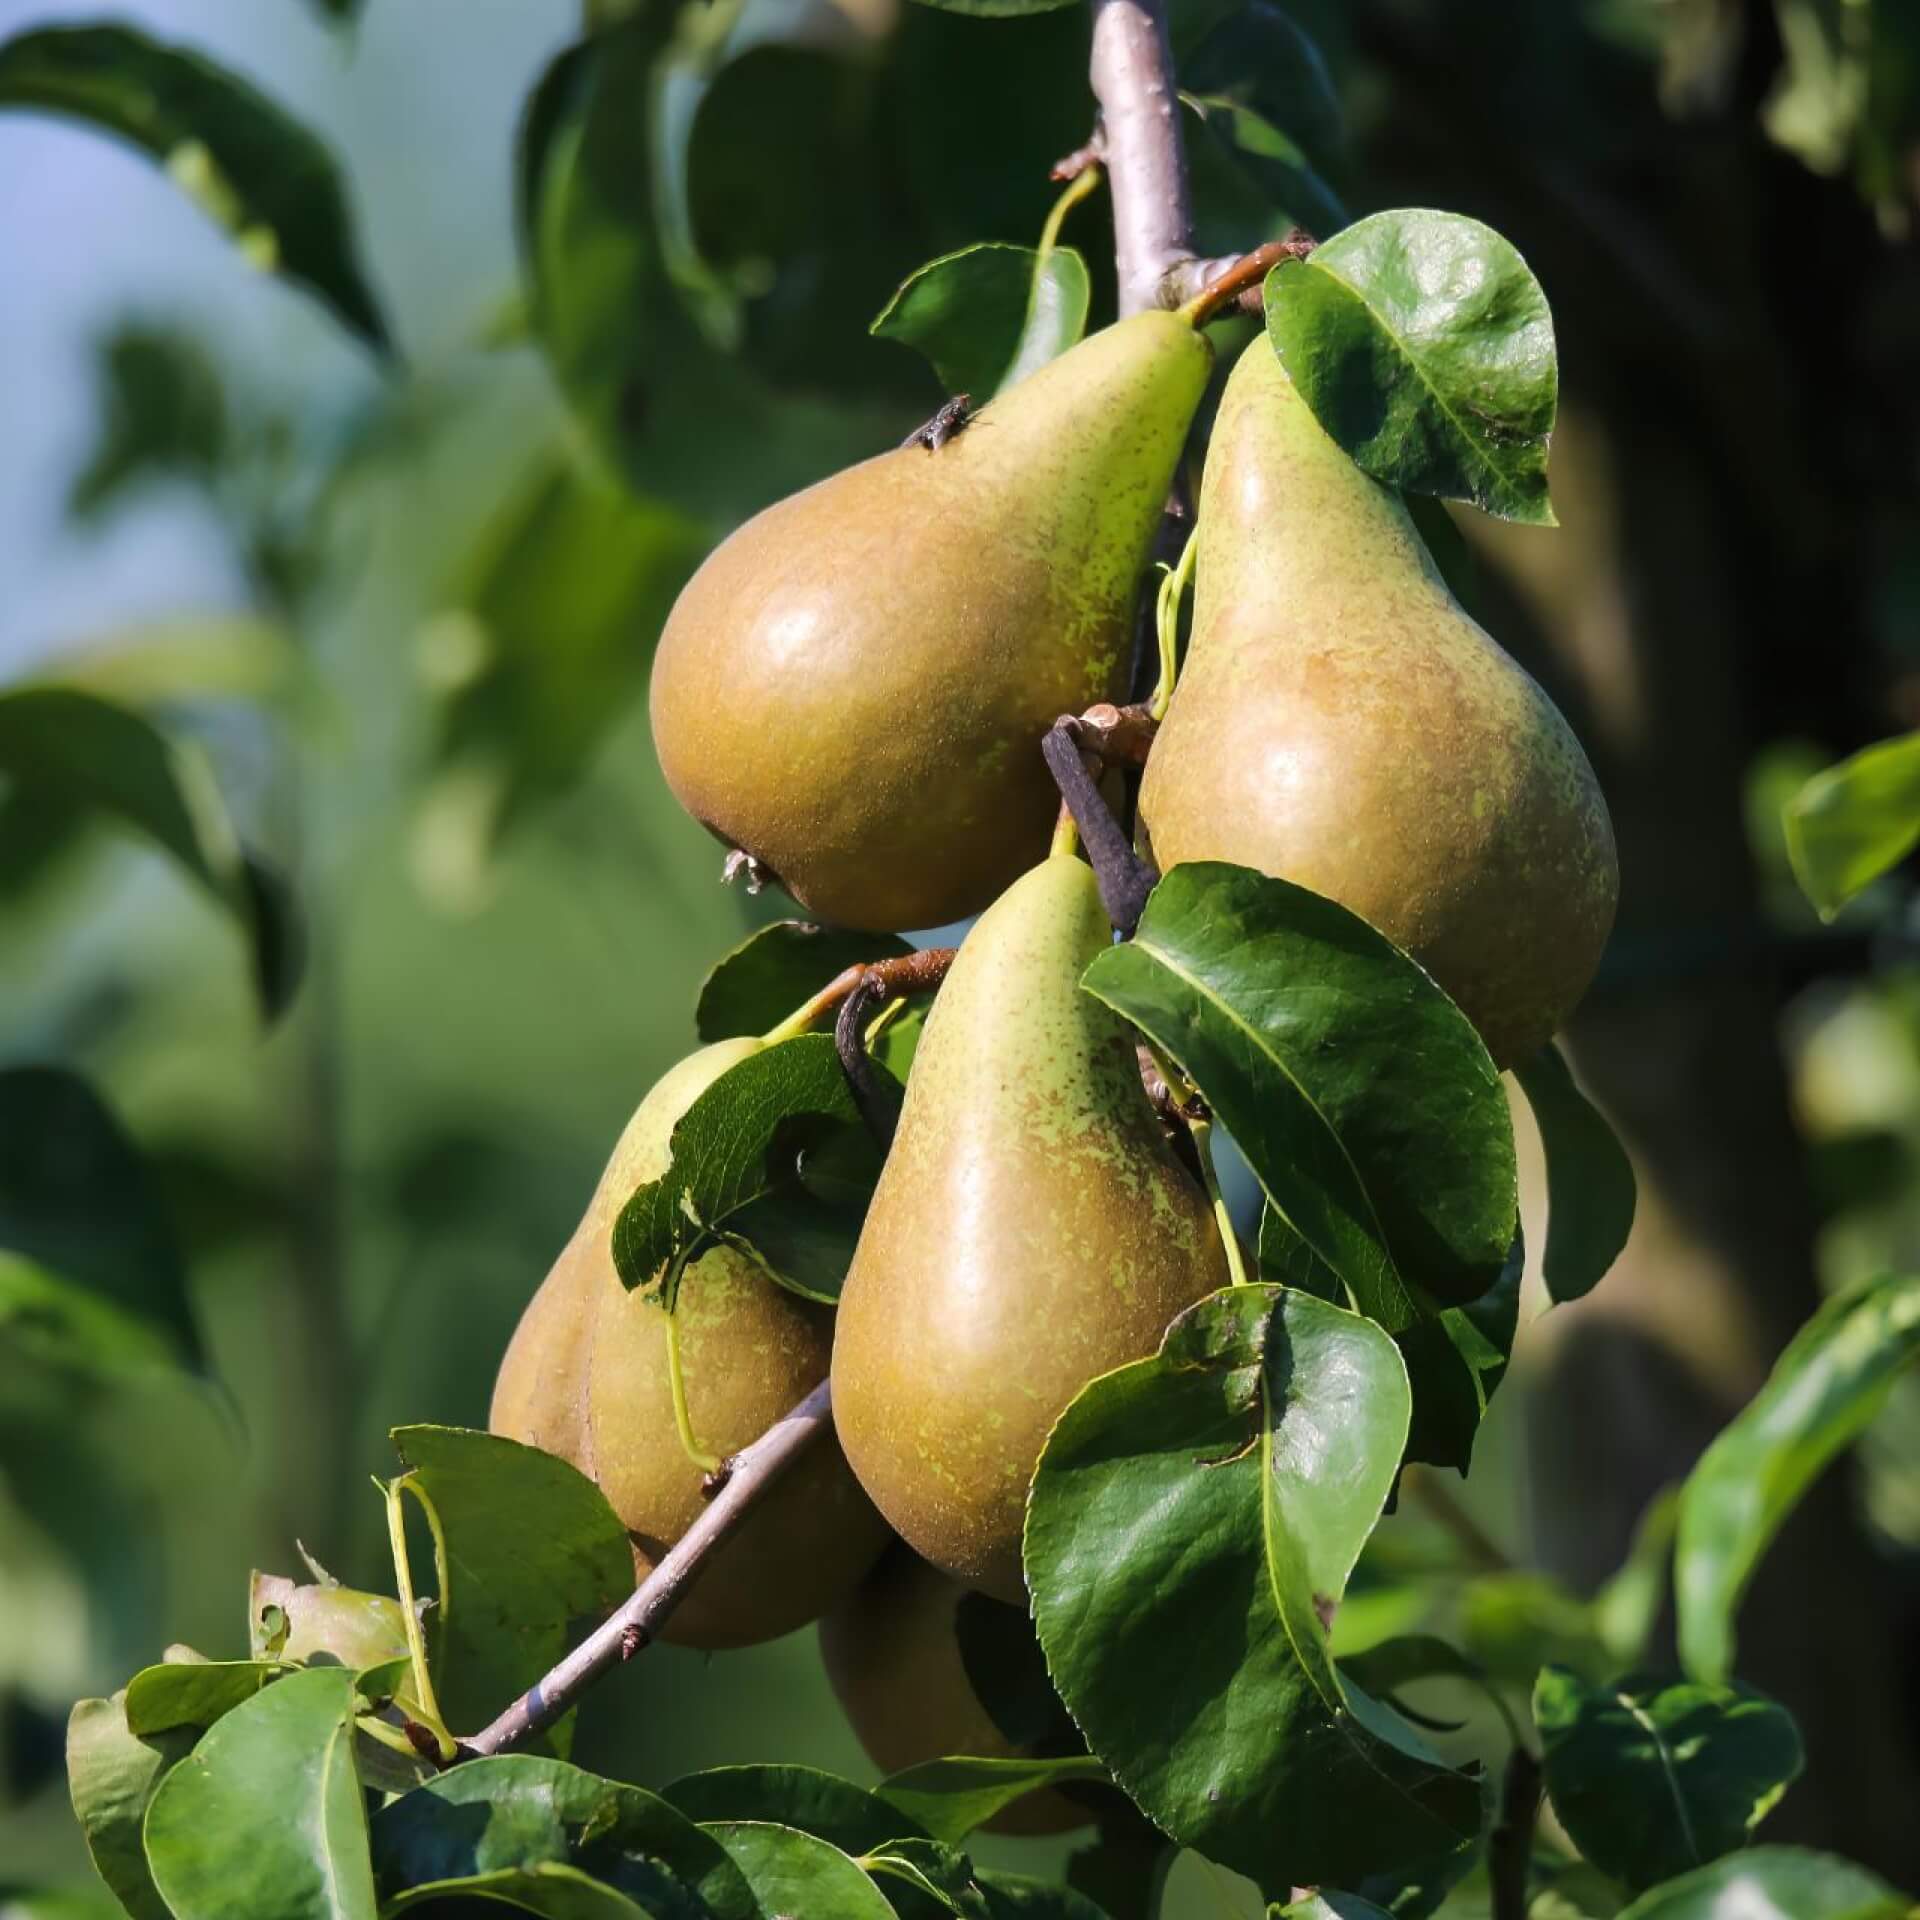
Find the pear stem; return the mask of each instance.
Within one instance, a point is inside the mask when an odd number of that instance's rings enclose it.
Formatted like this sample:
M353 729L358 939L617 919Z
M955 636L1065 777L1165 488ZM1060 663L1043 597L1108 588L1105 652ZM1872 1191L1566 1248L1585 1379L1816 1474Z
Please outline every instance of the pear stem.
M728 1463L730 1471L723 1487L623 1606L484 1729L461 1745L463 1757L487 1755L515 1748L568 1712L592 1682L651 1642L724 1542L800 1456L832 1429L830 1385L823 1380L795 1407Z
M1165 719L1177 678L1177 643L1179 614L1192 574L1197 551L1197 525L1190 534L1175 565L1165 571L1157 596L1156 623L1159 657L1159 678L1148 705L1149 715L1156 726Z
M1064 221L1070 212L1102 184L1104 176L1101 166L1096 162L1089 164L1071 178L1051 209L1042 230L1037 249L1042 263L1056 249Z
M879 983L881 999L937 989L951 966L956 948L927 948L881 961L850 965L761 1038L769 1046L812 1029L816 1022L840 1006L869 978Z
M1306 259L1318 244L1313 236L1296 227L1281 239L1268 242L1229 262L1205 282L1198 293L1177 310L1197 327L1205 325L1229 305L1256 288L1261 288L1272 269L1286 261Z
M395 1571L397 1595L401 1606L417 1704L438 1751L442 1765L454 1759L457 1747L444 1726L434 1693L413 1586L405 1532L403 1494L412 1490L434 1523L437 1551L438 1521L413 1475L409 1474L388 1482L384 1488L390 1545Z
M1063 798L1057 813L1055 828L1049 846L1049 857L1074 856L1079 851L1080 838L1076 821L1070 803Z
M1210 1200L1227 1260L1231 1284L1237 1288L1248 1283L1243 1250L1219 1182L1211 1147L1212 1121L1209 1116L1188 1114L1186 1123L1193 1140L1207 1193Z
M723 1464L721 1458L702 1449L693 1430L687 1396L679 1334L677 1300L666 1312L666 1352L672 1404L678 1437L688 1459L706 1475L718 1474Z

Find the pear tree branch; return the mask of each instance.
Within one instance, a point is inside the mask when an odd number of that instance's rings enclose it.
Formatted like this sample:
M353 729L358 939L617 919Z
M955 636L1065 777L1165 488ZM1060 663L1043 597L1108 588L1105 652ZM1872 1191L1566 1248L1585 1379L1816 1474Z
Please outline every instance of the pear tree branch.
M1110 181L1121 312L1128 314L1179 302L1166 298L1166 284L1173 270L1192 259L1190 199L1164 0L1094 0L1089 80L1101 113L1101 142Z

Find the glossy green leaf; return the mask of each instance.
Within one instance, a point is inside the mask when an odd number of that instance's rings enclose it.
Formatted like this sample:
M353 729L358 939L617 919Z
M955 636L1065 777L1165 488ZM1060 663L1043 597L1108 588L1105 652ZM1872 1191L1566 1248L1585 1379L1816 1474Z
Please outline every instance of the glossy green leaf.
M991 1920L988 1904L969 1857L952 1846L935 1840L907 1837L889 1842L860 1856L858 1864L885 1889L908 1888L918 1902L928 1902L938 1910L958 1916L960 1920Z
M233 237L244 260L307 288L375 349L387 347L387 330L362 269L342 178L330 151L312 132L242 78L203 55L116 24L43 28L0 45L0 109L25 108L68 116L127 142L150 157Z
M371 1825L372 1856L384 1913L464 1893L507 1902L563 1920L590 1914L641 1914L649 1920L762 1920L761 1909L725 1849L665 1801L636 1787L603 1779L562 1762L528 1755L502 1755L470 1761L435 1777L378 1813Z
M800 1175L801 1153L840 1127L859 1123L831 1035L816 1033L790 1037L744 1059L713 1081L674 1126L667 1173L635 1190L614 1222L613 1255L620 1277L628 1287L650 1287L668 1269L659 1289L670 1310L677 1287L678 1265L718 1239L753 1234L749 1213L780 1197L827 1225L835 1210L808 1206ZM819 1297L835 1297L859 1222L838 1209L842 1258L813 1263L805 1290Z
M1734 1656L1734 1617L1748 1581L1781 1525L1822 1470L1874 1418L1898 1373L1920 1353L1920 1276L1890 1275L1867 1281L1829 1300L1789 1344L1758 1394L1713 1442L1689 1475L1682 1489L1675 1570L1679 1647L1684 1667L1698 1680L1723 1683L1731 1674Z
M1802 1770L1804 1757L1797 1728L1787 1711L1755 1691L1639 1675L1591 1688L1564 1667L1543 1670L1533 1690L1533 1714L1542 1739L1546 1786L1556 1815L1584 1856L1633 1891L1676 1877L1746 1844L1752 1832Z
M352 1760L353 1676L341 1669L311 1669L287 1677L223 1716L161 1781L146 1815L145 1839L155 1885L178 1920L374 1920L376 1909L363 1796Z
M140 1739L181 1727L208 1727L289 1670L278 1661L166 1663L145 1668L129 1682L122 1700L128 1730Z
M766 1915L831 1917L835 1920L894 1920L894 1911L876 1885L848 1854L827 1841L790 1827L753 1821L719 1821L704 1828L724 1847L744 1876Z
M1109 1920L1103 1909L1085 1895L1067 1886L1025 1875L982 1870L977 1875L991 1920Z
M69 1789L74 1812L97 1872L134 1920L169 1920L168 1909L154 1886L141 1835L148 1804L168 1771L191 1750L197 1735L186 1729L142 1738L129 1731L122 1692L109 1699L84 1699L75 1704L68 1722L66 1753Z
M1626 1244L1636 1210L1636 1184L1631 1162L1606 1119L1578 1087L1560 1050L1551 1043L1513 1069L1534 1114L1545 1156L1549 1214L1541 1274L1555 1303L1583 1297L1608 1271Z
M1557 409L1557 359L1551 315L1537 280L1513 246L1490 228L1463 216L1419 209L1370 215L1323 244L1306 260L1284 263L1267 280L1268 335L1293 381L1327 432L1372 476L1405 492L1467 500L1500 518L1554 525L1547 487L1547 443Z
M1476 1300L1500 1277L1517 1221L1517 1175L1510 1117L1497 1072L1469 1021L1411 959L1347 909L1301 887L1226 863L1194 862L1176 866L1154 889L1134 939L1095 957L1082 979L1085 987L1144 1031L1192 1077L1241 1148L1275 1210L1348 1289L1359 1309L1395 1333L1442 1306Z
M1766 1847L1736 1853L1651 1890L1620 1912L1617 1920L1902 1920L1911 1913L1911 1903L1877 1876L1836 1856L1790 1847Z
M244 853L209 765L199 750L165 736L140 714L89 694L63 687L26 687L0 693L0 775L58 805L113 821L152 842L175 860L232 914L251 941L256 988L269 1016L282 1010L298 976L284 900L275 885Z
M765 1033L849 967L906 955L914 949L896 936L827 928L796 920L784 920L757 930L718 961L701 983L695 1013L697 1033L702 1042Z
M1829 919L1876 878L1907 856L1920 841L1920 736L1919 732L1872 745L1809 779L1783 811L1786 841L1795 876L1824 919Z
M1035 1476L1026 1521L1025 1562L1037 1626L1055 1682L1096 1752L1143 1811L1176 1840L1260 1881L1329 1882L1448 1849L1479 1829L1479 1784L1443 1764L1400 1717L1338 1677L1326 1636L1359 1552L1378 1520L1399 1464L1410 1412L1406 1372L1390 1339L1372 1322L1290 1289L1251 1284L1209 1297L1174 1321L1158 1355L1094 1380L1055 1425Z
M759 1764L716 1768L684 1777L663 1789L663 1797L691 1820L707 1825L722 1823L774 1824L824 1840L854 1857L901 1838L929 1836L913 1815L875 1794L824 1771L800 1766Z
M1076 343L1084 334L1092 294L1084 258L1069 246L1047 251L990 241L961 249L924 265L905 281L870 327L873 334L914 348L925 356L950 394L966 393L979 405Z
M1006 1808L1031 1793L1071 1781L1105 1781L1107 1768L1088 1755L1048 1759L994 1759L956 1756L928 1761L888 1777L877 1790L878 1796L935 1839L957 1844Z
M632 1591L633 1563L625 1531L595 1483L555 1456L489 1433L425 1425L394 1429L392 1442L436 1510L446 1538L451 1588L436 1611L435 1689L444 1714L456 1730L483 1725L548 1670L576 1638L578 1623L603 1617ZM564 1720L545 1737L557 1750L564 1748L570 1729Z

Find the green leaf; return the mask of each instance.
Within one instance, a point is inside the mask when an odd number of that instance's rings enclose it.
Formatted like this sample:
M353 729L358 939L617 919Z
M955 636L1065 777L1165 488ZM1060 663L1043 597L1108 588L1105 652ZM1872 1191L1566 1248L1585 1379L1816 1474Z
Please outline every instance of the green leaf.
M1693 1468L1682 1489L1675 1574L1679 1648L1686 1671L1704 1682L1724 1682L1731 1674L1734 1655L1733 1620L1748 1581L1780 1526L1827 1464L1865 1428L1884 1402L1897 1374L1920 1353L1920 1276L1890 1275L1864 1282L1827 1301L1787 1346L1758 1395L1720 1434Z
M784 920L757 930L718 961L701 983L696 1008L696 1029L701 1042L765 1033L849 967L903 956L914 950L899 937L821 927L799 920Z
M256 988L269 1017L283 1009L297 980L284 899L262 870L245 856L205 755L184 743L171 740L133 711L71 688L26 687L0 693L0 775L58 806L106 817L151 841L174 859L232 914L251 941Z
M148 1810L144 1832L154 1883L178 1920L373 1920L376 1912L363 1794L352 1762L353 1675L341 1669L312 1669L289 1676L223 1716L161 1781Z
M436 1511L446 1540L450 1588L439 1600L435 1690L444 1713L455 1728L482 1725L546 1672L573 1642L579 1622L602 1618L633 1589L633 1560L625 1531L595 1483L555 1456L489 1433L421 1424L392 1430L392 1442ZM556 1749L563 1748L570 1731L565 1720L546 1736Z
M219 372L201 344L180 330L127 321L116 327L98 346L101 423L99 439L69 492L69 511L81 521L97 519L139 485L154 479L178 479L205 487L215 479L230 450L225 391Z
M1079 1743L1070 1719L1051 1681L1029 1612L975 1591L960 1596L953 1615L954 1634L966 1680L999 1733L1013 1749L1055 1755L1075 1751Z
M567 1919L595 1913L643 1914L651 1920L763 1920L743 1875L720 1845L662 1799L640 1789L604 1779L559 1761L526 1755L502 1755L470 1761L439 1775L378 1812L371 1825L372 1857L385 1914L463 1892Z
M302 1663L335 1663L360 1673L410 1653L400 1601L392 1596L352 1589L330 1580L301 1585L285 1577L257 1572L251 1576L249 1595L250 1649L255 1660L269 1658Z
M329 149L318 137L239 76L198 53L118 25L47 28L22 34L0 46L0 108L25 108L69 116L143 151L232 235L246 262L303 286L376 350L388 347L387 329L362 271L342 179Z
M1802 1770L1805 1755L1792 1717L1774 1702L1743 1686L1707 1686L1643 1674L1591 1689L1565 1668L1549 1667L1540 1675L1533 1692L1533 1713L1542 1738L1546 1785L1557 1817L1583 1855L1631 1890L1640 1891L1746 1845L1751 1833Z
M1497 1072L1473 1027L1416 963L1347 909L1304 888L1226 863L1192 862L1176 866L1153 890L1134 940L1096 956L1083 975L1083 986L1145 1031L1193 1079L1238 1143L1275 1210L1348 1289L1361 1311L1396 1333L1442 1305L1475 1301L1501 1276L1517 1220L1517 1175L1510 1117Z
M66 1755L71 1802L97 1873L135 1920L170 1920L168 1909L153 1884L142 1839L142 1826L150 1800L166 1773L191 1750L196 1736L186 1729L142 1738L127 1728L124 1691L108 1699L84 1699L75 1704L68 1722Z
M772 1824L827 1841L848 1855L856 1857L898 1839L929 1837L912 1815L877 1795L831 1774L809 1767L759 1764L718 1768L683 1777L663 1790L663 1797L691 1820L707 1825L737 1823Z
M85 1080L62 1068L32 1066L0 1070L0 1244L19 1258L0 1257L0 1338L30 1350L39 1362L110 1372L172 1366L204 1367L203 1349L189 1298L185 1268L151 1188L138 1150Z
M1523 1571L1488 1574L1465 1585L1459 1596L1459 1631L1471 1655L1496 1677L1516 1685L1531 1685L1541 1666L1556 1663L1575 1669L1591 1679L1602 1679L1618 1665L1600 1636L1592 1606L1549 1575Z
M285 1664L275 1661L169 1663L151 1666L134 1675L122 1697L127 1729L139 1739L181 1727L208 1727L289 1670Z
M1591 1599L1590 1608L1595 1632L1618 1668L1642 1665L1660 1620L1669 1585L1669 1567L1679 1515L1679 1487L1665 1488L1648 1503L1637 1524L1627 1559Z
M1558 1303L1583 1297L1606 1274L1625 1245L1636 1213L1636 1184L1631 1162L1607 1121L1576 1084L1560 1050L1552 1042L1513 1069L1538 1125L1546 1163L1549 1215L1542 1271L1551 1298Z
M719 1239L751 1233L750 1213L778 1195L799 1204L805 1200L799 1169L801 1152L831 1134L835 1124L856 1125L858 1117L830 1035L805 1033L769 1046L727 1069L687 1110L673 1128L670 1166L660 1178L637 1187L618 1215L613 1231L613 1256L621 1279L629 1288L650 1286L669 1268ZM828 1292L820 1290L817 1268L808 1291L819 1297L834 1298L852 1250L849 1238ZM678 1273L669 1271L661 1283L662 1303L671 1311ZM842 1221L856 1233L858 1221Z
M909 1837L888 1842L860 1857L858 1863L878 1882L904 1884L919 1896L963 1920L992 1920L969 1857L952 1846L932 1840Z
M1464 1474L1469 1468L1474 1440L1494 1393L1505 1376L1516 1333L1525 1262L1523 1241L1517 1233L1506 1266L1491 1289L1467 1305L1427 1315L1393 1335L1407 1369L1413 1395L1413 1414L1407 1446L1407 1459L1453 1468Z
M1516 1742L1520 1733L1500 1691L1480 1665L1437 1635L1414 1633L1378 1642L1359 1653L1342 1656L1337 1662L1342 1677L1376 1698L1388 1699L1403 1715L1421 1725L1444 1731L1455 1731L1460 1723L1435 1721L1416 1713L1395 1697L1402 1688L1423 1680L1441 1678L1461 1682L1481 1695L1499 1716Z
M1736 1853L1650 1891L1621 1911L1617 1920L1901 1920L1911 1912L1910 1903L1877 1876L1838 1857L1797 1848L1764 1847Z
M832 1916L832 1920L895 1920L892 1906L854 1859L830 1842L787 1826L749 1821L719 1821L704 1827L727 1851L748 1882L764 1913L770 1916Z
M1035 1475L1026 1522L1025 1562L1038 1630L1056 1684L1097 1753L1141 1809L1176 1840L1260 1881L1332 1882L1446 1850L1479 1830L1479 1784L1445 1766L1397 1715L1338 1677L1326 1632L1396 1475L1410 1415L1405 1370L1390 1339L1373 1323L1291 1289L1251 1284L1214 1295L1175 1319L1157 1356L1095 1379L1057 1422Z
M944 11L986 18L1005 18L1046 12L1070 3L1070 0L921 0L926 4Z
M1281 1920L1394 1920L1389 1910L1375 1905L1357 1895L1334 1890L1323 1890L1296 1901L1269 1909L1269 1913Z
M1557 408L1557 359L1551 315L1539 284L1516 249L1493 230L1461 215L1402 209L1371 215L1269 276L1266 293L1267 332L1288 373L1327 432L1373 477L1409 493L1464 499L1501 518L1555 525L1547 489L1547 444Z
M981 1870L976 1879L985 1896L989 1920L1108 1920L1105 1912L1090 1899L1069 1887L1024 1875Z
M914 348L925 356L949 393L967 393L980 405L1074 344L1084 335L1092 290L1083 257L1069 246L1046 251L1000 242L986 242L963 248L922 266L904 282L871 325L870 333Z
M957 1844L1008 1806L1031 1793L1070 1781L1106 1781L1106 1767L1089 1755L1045 1759L949 1757L925 1762L888 1777L877 1790L877 1796L935 1839Z
M1789 857L1800 885L1825 920L1830 920L1872 881L1907 856L1920 841L1920 731L1870 746L1810 778L1785 808L1783 817Z

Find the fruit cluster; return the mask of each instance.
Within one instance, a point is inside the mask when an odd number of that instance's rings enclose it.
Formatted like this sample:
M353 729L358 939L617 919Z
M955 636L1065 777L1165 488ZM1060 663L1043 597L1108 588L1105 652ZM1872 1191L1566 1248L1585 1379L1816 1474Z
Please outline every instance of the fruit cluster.
M1088 339L953 430L921 437L769 509L725 541L685 590L661 640L653 682L654 737L669 783L687 810L826 922L898 931L979 914L933 1007L837 1311L786 1291L734 1246L713 1245L680 1274L670 1313L615 1272L612 1226L628 1193L666 1171L674 1123L715 1079L768 1042L723 1040L676 1066L640 1104L576 1233L526 1312L497 1380L492 1427L568 1459L599 1482L648 1569L701 1511L703 1468L688 1434L721 1457L749 1442L830 1371L839 1447L818 1449L752 1513L672 1619L668 1636L703 1647L737 1647L819 1619L835 1687L880 1764L1010 1748L966 1682L954 1626L967 1590L1025 1609L1021 1548L1028 1483L1053 1421L1089 1380L1154 1351L1171 1318L1233 1277L1215 1206L1142 1084L1134 1030L1078 982L1113 936L1092 871L1050 829L1056 805L1038 744L1059 716L1124 697L1135 599L1215 352L1193 313L1146 313ZM1469 1015L1500 1066L1541 1047L1589 983L1613 915L1617 878L1608 816L1587 761L1556 709L1451 596L1397 495L1363 474L1322 430L1267 343L1255 341L1225 383L1200 489L1192 644L1138 793L1142 847L1163 868L1202 858L1258 868L1340 900L1410 952Z

